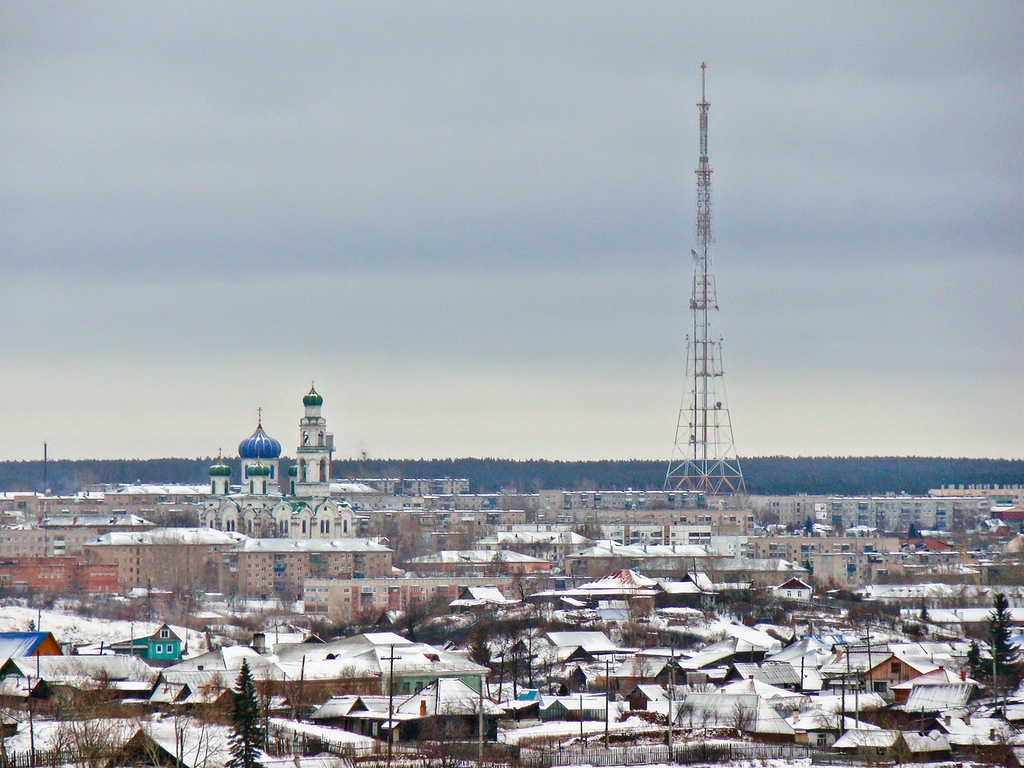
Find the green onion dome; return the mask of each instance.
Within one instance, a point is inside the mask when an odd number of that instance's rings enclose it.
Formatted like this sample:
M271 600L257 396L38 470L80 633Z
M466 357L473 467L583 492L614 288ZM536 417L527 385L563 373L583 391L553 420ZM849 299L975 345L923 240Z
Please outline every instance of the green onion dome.
M298 467L295 465L291 465L293 466L288 467L287 474L291 477L298 477Z
M211 466L209 470L209 475L212 477L230 477L232 471L230 467L220 462Z
M317 393L314 387L311 387L310 392L303 397L303 406L321 406L323 403L323 399L321 395Z
M247 466L246 473L247 477L269 477L271 473L270 468L260 463Z

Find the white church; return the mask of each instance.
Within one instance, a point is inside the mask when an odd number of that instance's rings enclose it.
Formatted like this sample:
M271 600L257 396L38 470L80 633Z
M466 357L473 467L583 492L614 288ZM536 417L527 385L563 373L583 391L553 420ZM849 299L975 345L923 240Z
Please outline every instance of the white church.
M199 512L200 524L205 527L262 538L332 539L356 536L354 512L346 501L332 498L330 478L331 457L334 450L334 436L326 431L326 421L322 415L323 398L313 387L303 398L304 414L299 423L299 442L296 452L296 463L288 469L286 484L281 484L279 469L281 443L265 433L260 416L255 432L240 443L238 451L241 462L241 485L237 493L231 490L231 468L221 461L210 468L211 496ZM287 487L286 495L279 492L281 487Z

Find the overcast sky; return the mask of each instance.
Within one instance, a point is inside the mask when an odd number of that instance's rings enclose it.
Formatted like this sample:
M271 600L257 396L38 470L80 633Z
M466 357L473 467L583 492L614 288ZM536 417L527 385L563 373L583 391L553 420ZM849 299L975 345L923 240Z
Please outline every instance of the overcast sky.
M364 451L371 457L669 458L683 391L694 212L700 62L707 60L716 270L728 399L739 455L932 455L1024 458L1024 7L1018 2L321 2L7 2L0 5L0 351L0 460L40 457L44 440L57 458L233 455L263 407L265 428L293 453L302 397L314 379L342 459Z

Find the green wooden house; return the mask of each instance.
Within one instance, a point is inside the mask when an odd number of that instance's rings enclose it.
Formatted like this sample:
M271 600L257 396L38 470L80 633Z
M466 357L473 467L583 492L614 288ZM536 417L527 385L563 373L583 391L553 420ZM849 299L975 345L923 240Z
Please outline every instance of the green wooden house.
M167 624L163 624L152 635L111 644L110 649L117 653L137 656L152 666L168 666L181 660L183 641Z

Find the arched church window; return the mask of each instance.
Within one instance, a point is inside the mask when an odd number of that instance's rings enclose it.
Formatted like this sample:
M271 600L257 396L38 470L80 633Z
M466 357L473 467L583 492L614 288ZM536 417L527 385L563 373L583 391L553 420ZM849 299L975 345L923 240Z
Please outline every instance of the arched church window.
M318 445L323 445L324 443L324 435L323 431L320 431L318 435Z
M326 459L320 459L320 482L327 482L327 466Z
M303 435L303 445L308 445L309 441L309 436L308 432L304 432Z

